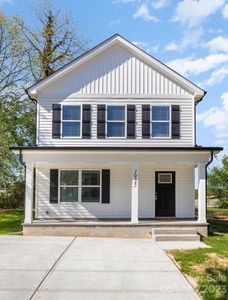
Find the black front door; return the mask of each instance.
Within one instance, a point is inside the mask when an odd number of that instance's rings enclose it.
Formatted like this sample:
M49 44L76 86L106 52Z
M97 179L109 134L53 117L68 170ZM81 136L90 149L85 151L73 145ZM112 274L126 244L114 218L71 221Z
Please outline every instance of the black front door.
M156 179L155 200L155 209L156 217L175 217L175 172L165 171L160 171L162 172L157 171L156 174Z

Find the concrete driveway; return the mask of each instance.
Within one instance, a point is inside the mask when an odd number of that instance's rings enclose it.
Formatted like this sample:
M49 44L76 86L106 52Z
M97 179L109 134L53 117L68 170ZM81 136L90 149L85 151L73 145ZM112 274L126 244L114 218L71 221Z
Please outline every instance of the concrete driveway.
M176 299L199 299L195 292L188 282L157 244L151 240L139 239L80 238L58 237L34 237L0 236L0 299L8 300L17 299L65 299L94 299L98 300L121 299Z

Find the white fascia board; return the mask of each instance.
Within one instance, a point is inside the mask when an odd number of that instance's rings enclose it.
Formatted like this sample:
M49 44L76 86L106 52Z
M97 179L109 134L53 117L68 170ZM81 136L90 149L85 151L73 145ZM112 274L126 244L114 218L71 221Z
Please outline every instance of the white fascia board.
M37 97L37 92L46 86L50 83L55 81L76 68L90 60L101 53L105 50L114 45L119 44L132 52L151 66L175 82L181 85L194 96L195 101L199 100L205 95L205 91L194 84L161 62L145 52L119 35L116 35L111 38L97 46L92 49L77 59L73 61L61 69L35 85L28 89L30 96Z

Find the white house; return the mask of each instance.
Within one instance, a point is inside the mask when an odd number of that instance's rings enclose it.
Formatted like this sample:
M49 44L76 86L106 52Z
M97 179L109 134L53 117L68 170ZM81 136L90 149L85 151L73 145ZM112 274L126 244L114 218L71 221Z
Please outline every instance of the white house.
M21 147L12 147L13 152L19 154L26 168L26 182L24 234L116 235L135 236L143 235L148 236L152 229L158 227L173 227L193 229L203 235L207 235L206 202L206 169L215 154L223 149L218 147L204 147L196 145L196 106L204 97L205 91L119 35L114 35L43 80L28 89L28 94L37 104L37 133L35 146ZM198 218L195 217L195 202L194 198L195 182L195 168L198 168L199 193L198 206ZM32 218L33 194L35 201L35 219Z

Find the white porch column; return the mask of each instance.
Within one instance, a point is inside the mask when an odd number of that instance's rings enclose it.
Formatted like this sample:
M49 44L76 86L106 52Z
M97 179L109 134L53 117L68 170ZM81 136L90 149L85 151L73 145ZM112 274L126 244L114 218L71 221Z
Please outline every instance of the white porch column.
M32 163L26 163L26 170L25 189L25 216L24 223L32 223L32 218L33 200L33 176L34 164Z
M206 164L204 163L198 163L198 222L203 223L207 222L206 217L206 167L205 169Z
M139 165L137 164L133 164L132 167L132 175L131 179L132 183L131 203L131 223L133 223L137 224L138 222L138 190L139 172Z

